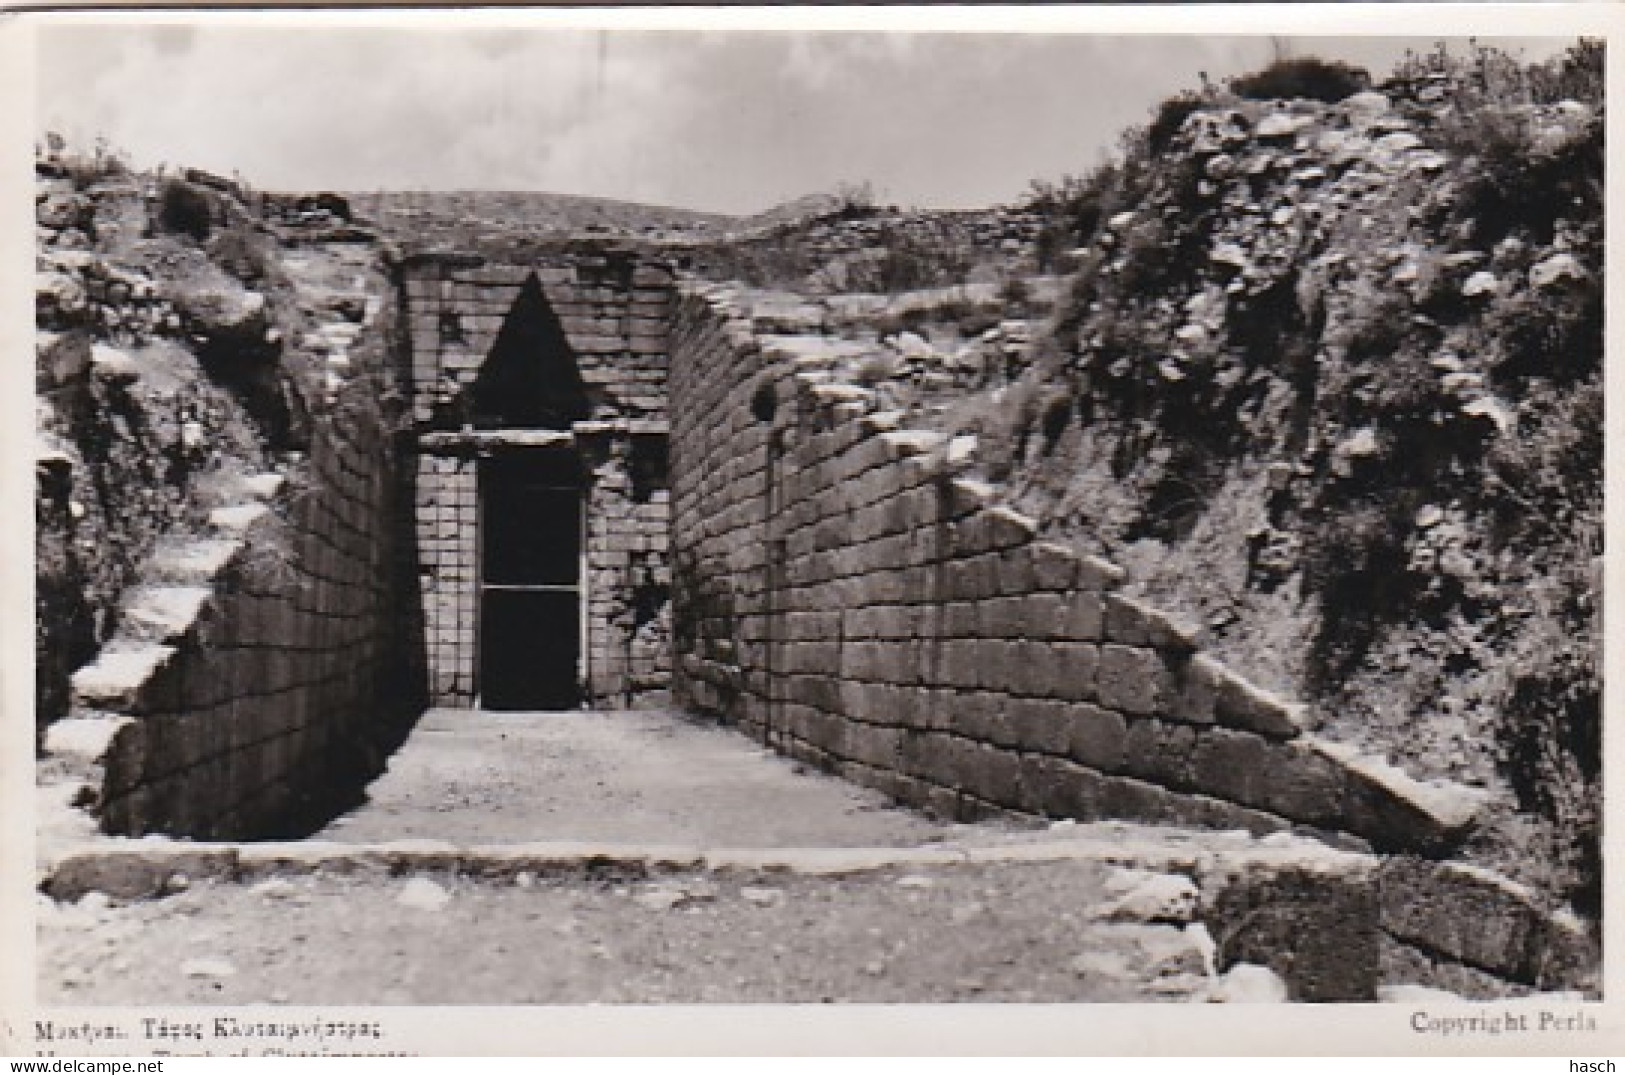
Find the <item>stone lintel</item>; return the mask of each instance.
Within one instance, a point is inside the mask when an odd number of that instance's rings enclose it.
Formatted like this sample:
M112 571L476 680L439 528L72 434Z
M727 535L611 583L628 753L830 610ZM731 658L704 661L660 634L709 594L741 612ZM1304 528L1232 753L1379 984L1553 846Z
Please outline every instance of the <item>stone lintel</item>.
M575 435L569 431L538 429L502 429L488 430L437 431L420 435L418 442L420 448L427 451L512 447L545 447L574 445Z

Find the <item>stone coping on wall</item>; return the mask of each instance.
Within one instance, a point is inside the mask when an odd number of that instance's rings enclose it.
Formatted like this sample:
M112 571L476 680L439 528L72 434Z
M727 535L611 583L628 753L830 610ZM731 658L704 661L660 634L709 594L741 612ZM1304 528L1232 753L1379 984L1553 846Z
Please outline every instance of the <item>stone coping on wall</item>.
M202 536L172 536L160 541L149 558L142 583L125 599L118 628L94 659L73 674L71 714L48 727L43 746L48 765L42 771L41 788L65 789L65 796L48 792L45 801L49 807L96 808L106 796L106 766L111 754L139 732L141 716L161 707L160 698L171 670L223 580L240 561L254 531L267 517L266 505L258 500L217 509L210 514L212 533ZM273 499L284 483L281 475L269 474L243 487L266 499ZM42 833L66 826L64 818L41 818Z

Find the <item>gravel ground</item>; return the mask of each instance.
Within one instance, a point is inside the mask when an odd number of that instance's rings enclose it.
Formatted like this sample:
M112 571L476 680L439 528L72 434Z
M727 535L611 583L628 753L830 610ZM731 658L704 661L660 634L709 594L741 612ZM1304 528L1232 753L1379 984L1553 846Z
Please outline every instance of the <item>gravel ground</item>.
M520 878L502 884L443 875L275 877L252 885L202 884L169 898L117 906L95 893L73 906L40 901L39 999L42 1004L496 1004L714 1002L1142 1002L1200 997L1206 984L1199 947L1179 926L1106 921L1096 917L1109 867L1077 861L882 870L839 878L757 873L679 874L642 880L607 876L585 881Z

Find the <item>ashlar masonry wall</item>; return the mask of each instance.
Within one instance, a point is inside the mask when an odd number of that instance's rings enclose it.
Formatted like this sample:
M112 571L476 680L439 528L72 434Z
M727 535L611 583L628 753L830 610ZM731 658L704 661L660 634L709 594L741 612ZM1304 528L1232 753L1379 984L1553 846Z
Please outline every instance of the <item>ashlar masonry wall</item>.
M344 808L405 736L423 705L420 620L417 616L407 482L394 417L384 403L396 374L383 322L369 325L349 351L346 381L323 406L304 459L285 475L266 474L245 483L246 498L213 511L206 532L161 540L143 586L128 596L120 630L95 660L73 675L73 711L48 729L46 785L54 774L89 780L102 829L124 835L163 834L230 839L302 834Z
M635 705L667 686L668 500L665 469L667 341L673 278L667 266L636 253L591 245L558 250L527 264L494 264L475 257L418 256L403 265L403 293L410 338L411 397L418 452L417 521L432 700L439 705L470 706L480 697L481 460L528 447L520 430L474 430L465 403L528 282L534 279L549 310L559 319L591 409L548 442L575 453L584 474L582 591L586 638L581 670L585 703L596 706Z
M1307 734L1300 710L1256 688L1197 649L1188 634L1156 610L1118 592L1122 573L1113 565L1036 538L1030 521L994 503L993 490L962 477L970 445L941 443L929 432L899 428L900 415L877 410L869 390L832 379L833 360L847 344L821 336L819 309L693 284L679 301L672 336L674 685L679 701L730 718L781 751L942 814L966 820L1002 811L1061 818L1122 818L1267 832L1297 828L1355 848L1442 854L1471 827L1480 798L1470 789L1420 783L1387 764Z

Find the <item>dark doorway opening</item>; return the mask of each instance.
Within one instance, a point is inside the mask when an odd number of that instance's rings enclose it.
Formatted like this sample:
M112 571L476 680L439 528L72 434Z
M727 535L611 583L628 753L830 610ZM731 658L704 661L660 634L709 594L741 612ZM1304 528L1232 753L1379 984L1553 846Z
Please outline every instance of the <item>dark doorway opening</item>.
M479 681L482 708L493 710L551 710L576 708L581 702L581 616L582 474L575 452L554 450L517 451L481 460L479 476L482 497Z

